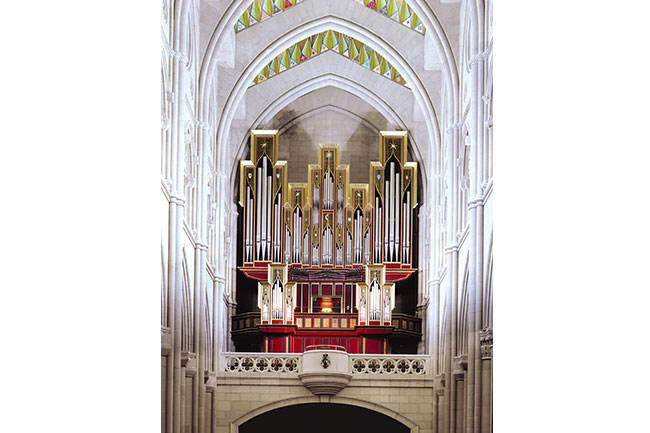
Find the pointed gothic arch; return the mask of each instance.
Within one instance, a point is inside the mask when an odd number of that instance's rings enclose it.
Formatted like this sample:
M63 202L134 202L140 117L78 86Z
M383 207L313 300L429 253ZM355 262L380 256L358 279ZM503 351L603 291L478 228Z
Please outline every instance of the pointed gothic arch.
M418 424L395 411L382 405L354 398L337 396L330 396L326 400L322 400L320 396L310 395L312 396L297 397L276 401L259 407L241 416L230 423L230 433L239 433L242 425L254 418L274 410L292 406L307 404L315 404L324 402L361 408L369 410L378 413L394 420L405 427L409 433L419 433L419 428Z

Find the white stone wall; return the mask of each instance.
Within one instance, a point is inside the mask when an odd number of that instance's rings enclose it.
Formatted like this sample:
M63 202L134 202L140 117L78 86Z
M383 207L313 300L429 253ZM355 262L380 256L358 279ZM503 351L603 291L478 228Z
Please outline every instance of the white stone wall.
M264 377L236 377L218 376L217 381L218 392L214 395L215 416L214 421L214 433L229 433L234 431L231 426L238 426L249 418L247 414L259 414L285 405L315 402L349 404L369 408L393 417L399 414L403 423L410 421L407 425L413 432L430 433L434 431L433 409L434 395L432 377L423 377L416 379L395 379L353 378L347 386L335 396L316 396L304 387L298 378Z
M289 161L289 182L306 182L308 178L308 164L316 164L318 160L318 143L339 143L339 163L350 165L350 182L357 183L369 183L369 162L378 160L379 137L377 133L357 119L353 119L335 111L329 110L317 114L291 126L279 136L279 158Z

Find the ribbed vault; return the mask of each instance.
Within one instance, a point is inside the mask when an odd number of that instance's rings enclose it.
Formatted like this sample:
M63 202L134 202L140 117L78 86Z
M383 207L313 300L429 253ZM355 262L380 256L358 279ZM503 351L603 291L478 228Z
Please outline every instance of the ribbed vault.
M375 34L352 23L332 17L325 17L306 24L302 27L289 33L279 40L274 42L250 63L233 88L225 103L224 112L219 122L217 142L222 143L227 139L227 135L232 129L232 121L237 107L243 98L243 92L255 75L259 67L273 58L273 54L280 47L292 44L300 40L305 36L322 29L332 29L343 32L361 40L368 40L377 47L382 43ZM412 68L397 51L385 44L381 49L386 51L381 53L385 57L400 70L410 85L415 100L419 109L426 128L424 147L413 146L416 159L423 162L421 175L426 176L427 166L426 162L431 158L436 151L440 137L439 127L435 111L430 96ZM343 61L357 67L353 74L359 74L363 71L374 76L374 72L346 60L341 56L331 53L326 53L318 57L322 59L328 55L338 57ZM411 116L415 113L414 104L391 104L397 110L407 116ZM273 79L277 81L290 76L290 70ZM251 88L251 92L246 92L247 104L252 91L262 86L258 85ZM388 84L397 85L388 80L384 80L384 87ZM318 64L317 59L303 65ZM378 81L371 78L364 82L374 82ZM241 141L235 139L229 142L233 144ZM426 192L426 182L422 186ZM408 91L401 85L396 86ZM231 149L232 153L236 153L236 149ZM301 68L291 68L297 71ZM281 88L282 82L277 86Z
M411 106L408 111L425 123L426 127L419 145L413 150L422 164L423 175L436 157L441 130L434 108L442 85L440 75L432 75L424 69L424 38L429 36L419 33L368 8L351 1L348 5L330 0L317 1L304 1L271 18L235 35L236 55L231 69L219 68L219 108L223 109L217 128L218 132L217 143L219 154L226 147L242 142L235 137L228 137L225 132L231 130L236 113L241 114L244 110L239 106L245 85L249 84L264 64L269 62L278 51L317 31L330 30L343 31L374 48L398 69L407 69L403 73L407 82L414 85L414 105L419 106L419 112ZM453 51L449 46L449 37L439 38L445 34L439 19L433 16L433 8L418 13L418 5L414 3L413 8L426 26L429 21L433 27L432 38L436 39L435 46L443 60L453 57ZM223 18L207 43L207 50L202 74L215 67L214 50L220 39L223 43L228 38L222 38L223 32L219 27L224 23ZM237 9L241 13L249 4L241 4L235 0L224 17L236 19L231 13ZM448 11L458 9L458 5L437 5ZM232 156L238 152L231 148L225 153ZM455 66L446 70L445 75L456 70ZM406 129L418 129L409 124ZM251 123L247 129L257 126Z

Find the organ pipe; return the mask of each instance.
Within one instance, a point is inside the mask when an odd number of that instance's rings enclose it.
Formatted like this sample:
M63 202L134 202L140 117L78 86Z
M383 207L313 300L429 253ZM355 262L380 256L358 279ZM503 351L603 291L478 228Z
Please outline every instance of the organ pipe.
M388 261L389 253L389 231L388 226L385 224L390 221L390 201L388 197L390 189L390 185L388 180L385 181L384 198L384 219L383 224L379 226L384 232L384 251L385 261Z
M256 231L255 229L256 237L256 255L257 259L261 259L261 217L262 211L261 188L261 183L262 177L261 168L257 168L256 184L257 182L256 197L256 209L257 211L255 216L256 222Z
M343 224L343 188L338 184L337 191L337 239L342 240L343 238L342 233L344 225ZM340 242L336 249L336 265L343 265L343 242Z
M290 259L291 243L291 234L289 228L289 224L286 224L285 231L285 263L288 264L292 261Z
M266 230L267 202L267 172L266 157L262 157L262 178L261 183L262 187L261 194L262 199L261 224L262 229L261 240L261 261L266 259Z
M400 196L400 173L396 173L395 178L394 186L395 190L393 197L394 197L394 203L395 215L393 223L394 224L393 231L395 235L395 240L394 251L395 255L392 261L399 261L400 230L400 207L401 203Z
M375 197L375 209L374 242L374 263L381 263L381 256L380 258L381 250L381 220L382 210L380 204L380 200L378 196Z
M395 166L394 162L390 162L390 175L388 188L389 194L389 206L390 210L388 232L389 230L389 252L388 261L392 261L394 251L395 243L394 225L395 215L394 186L393 188L395 177Z
M272 208L271 204L272 200L272 176L269 172L266 178L267 185L266 190L267 197L266 202L267 203L266 210L266 217L267 237L265 247L265 259L270 261L271 257L271 230L272 212Z
M365 264L369 264L370 262L370 229L368 229L366 233L364 245L364 254Z
M381 264L385 262L400 263L403 269L413 263L413 210L416 205L416 163L406 161L406 132L380 132L380 161L370 163L371 186L360 184L349 184L348 165L338 165L338 145L320 145L319 162L309 166L310 175L307 183L293 185L291 194L286 185L286 161L277 161L277 131L251 131L251 161L241 161L240 205L246 209L242 220L243 236L243 260L246 266L257 261L269 261L273 263L293 263L317 267L323 265L340 267L356 264Z
M251 192L249 186L246 189L246 209L245 213L246 217L245 228L245 261L252 261L250 254L251 246L250 237L251 233L250 229L251 211Z
M308 244L309 246L308 232L305 232L303 236L303 246L302 251L303 255L303 259L302 263L304 264L308 264L309 256Z

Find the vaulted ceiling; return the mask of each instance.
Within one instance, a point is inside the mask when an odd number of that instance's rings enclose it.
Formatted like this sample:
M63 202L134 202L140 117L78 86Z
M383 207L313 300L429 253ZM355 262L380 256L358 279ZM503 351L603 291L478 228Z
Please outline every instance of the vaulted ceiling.
M211 82L203 91L211 91L218 107L217 138L223 156L234 162L246 155L249 130L255 128L280 128L280 155L288 159L291 165L312 163L299 148L315 148L319 142L339 142L343 154L347 143L353 155L362 154L371 159L377 145L377 131L384 129L408 130L414 159L422 163L422 175L426 177L427 165L435 159L441 135L440 116L445 104L444 96L451 97L456 71L460 21L460 1L394 0L200 0L200 50L203 54L202 83ZM368 175L365 167L359 181ZM226 168L235 171L236 164Z

